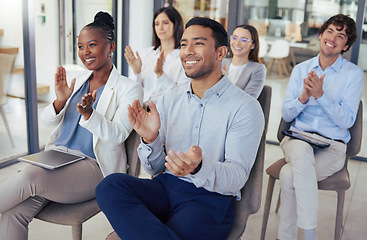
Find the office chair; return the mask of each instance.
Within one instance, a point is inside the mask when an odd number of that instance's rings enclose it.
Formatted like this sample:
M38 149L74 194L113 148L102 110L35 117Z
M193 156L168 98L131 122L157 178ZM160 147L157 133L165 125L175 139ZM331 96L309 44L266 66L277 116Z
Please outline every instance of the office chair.
M349 129L351 136L351 140L348 142L344 167L339 171L325 179L318 182L318 189L323 190L331 190L337 192L337 206L335 227L334 240L340 240L343 222L343 211L345 195L345 191L350 188L350 182L349 173L347 169L347 165L348 159L356 155L360 150L361 146L363 118L362 120L363 111L362 102L360 102L356 119L354 125ZM270 210L273 191L275 182L279 177L280 170L286 163L285 159L282 158L267 168L266 172L269 176L268 184L265 202L264 211L261 234L261 240L265 240L266 229ZM283 138L282 130L288 130L292 123L287 123L282 118L279 127L277 136L280 143ZM278 197L278 204L277 202L276 212L278 211L280 202Z
M280 78L282 78L284 73L285 76L289 76L288 68L289 62L288 56L289 56L290 51L290 47L288 41L283 39L278 39L273 42L267 55L270 59L268 64L267 69L268 74L271 74L271 70L276 59L278 63L278 73Z

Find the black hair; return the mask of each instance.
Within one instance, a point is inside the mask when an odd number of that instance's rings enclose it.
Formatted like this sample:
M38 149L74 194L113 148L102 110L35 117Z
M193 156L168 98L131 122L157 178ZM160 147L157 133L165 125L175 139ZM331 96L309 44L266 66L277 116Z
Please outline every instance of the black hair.
M258 62L258 57L260 45L259 47L259 38L258 33L255 27L252 27L254 26L243 24L245 25L238 25L234 30L238 28L242 28L247 30L250 32L252 40L255 45L255 47L254 48L250 50L248 57L249 60L256 62ZM231 58L233 57L233 53L230 47L229 52L229 57Z
M95 15L94 20L93 22L86 25L85 27L100 29L101 31L105 36L107 40L107 42L111 43L114 42L114 30L115 26L114 25L114 21L112 17L109 13L100 11Z
M187 22L185 27L186 29L191 26L194 25L199 25L201 26L210 28L212 31L212 37L214 38L215 42L215 49L222 46L227 46L228 36L228 35L222 24L216 21L209 18L203 17L194 17Z
M356 40L357 38L356 25L354 20L348 16L343 14L337 14L328 19L322 26L320 30L320 34L323 34L325 30L329 27L330 23L338 27L340 27L336 29L341 32L345 27L345 31L348 39L346 43L348 47L345 51L343 49L341 53L347 52Z
M182 36L183 32L183 21L181 16L179 12L174 8L170 6L168 7L163 7L157 10L154 14L152 26L153 28L153 42L154 50L156 50L161 44L161 42L156 33L155 28L155 20L158 15L164 12L168 17L173 24L174 26L173 32L173 36L175 41L175 48L178 48L180 45L180 40Z

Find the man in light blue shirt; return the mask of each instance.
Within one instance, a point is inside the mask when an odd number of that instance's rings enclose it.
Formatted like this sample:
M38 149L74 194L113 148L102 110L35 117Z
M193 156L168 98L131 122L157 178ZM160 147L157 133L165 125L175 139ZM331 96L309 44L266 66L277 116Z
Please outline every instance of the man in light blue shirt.
M240 200L240 190L246 182L254 162L264 127L264 117L259 103L249 95L231 83L228 78L221 74L221 61L227 54L227 34L222 25L215 21L207 18L193 18L188 22L181 40L180 58L187 76L191 78L191 83L164 94L157 104L149 103L150 113L146 112L137 100L129 108L129 118L134 128L142 138L138 151L140 159L145 170L152 175L163 173L152 179L137 179L125 174L114 174L104 180L97 189L97 200L118 235L123 239L185 239L189 240L216 239L225 239L230 232L234 219L234 207L235 199Z
M287 137L280 143L287 163L280 171L281 195L282 203L280 213L281 217L278 235L278 239L297 239L297 227L304 229L305 240L316 239L318 200L318 192L317 181L324 179L338 171L344 166L346 146L350 138L349 128L354 124L363 87L363 72L359 67L345 59L340 55L348 50L356 40L356 29L354 20L342 14L338 14L326 21L321 28L320 38L320 50L319 55L296 66L291 74L282 110L282 117L287 122L293 121L291 130L298 131L331 144L326 148L315 148L305 142Z

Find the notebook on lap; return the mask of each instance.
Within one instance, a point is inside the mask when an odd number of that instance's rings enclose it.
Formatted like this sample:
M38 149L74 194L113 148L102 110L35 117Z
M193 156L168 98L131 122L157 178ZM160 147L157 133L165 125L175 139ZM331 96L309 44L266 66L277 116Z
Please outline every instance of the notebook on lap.
M306 142L314 146L321 148L329 147L330 145L330 144L321 140L313 138L310 136L301 134L294 131L288 130L287 131L283 130L282 133L289 137L301 140Z
M75 162L86 158L83 156L78 155L58 150L47 150L41 152L29 155L28 155L18 158L18 160L42 167L48 169L52 170L61 167Z

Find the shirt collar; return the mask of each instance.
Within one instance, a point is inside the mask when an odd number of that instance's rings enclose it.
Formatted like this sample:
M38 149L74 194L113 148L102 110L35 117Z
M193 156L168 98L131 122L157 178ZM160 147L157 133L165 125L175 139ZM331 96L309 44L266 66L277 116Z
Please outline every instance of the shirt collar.
M340 70L342 66L343 58L340 53L339 55L335 62L330 66L327 68L331 68L335 71L339 71ZM319 64L319 60L320 54L318 54L317 57L313 58L312 61L312 67L315 68L319 67L321 70L321 66Z
M207 97L213 94L217 96L219 98L224 92L231 83L227 76L222 76L222 78L213 86L209 89L207 89L205 93L205 97ZM192 97L193 94L191 84L191 80L187 86L187 90L186 91L188 95L188 96Z

